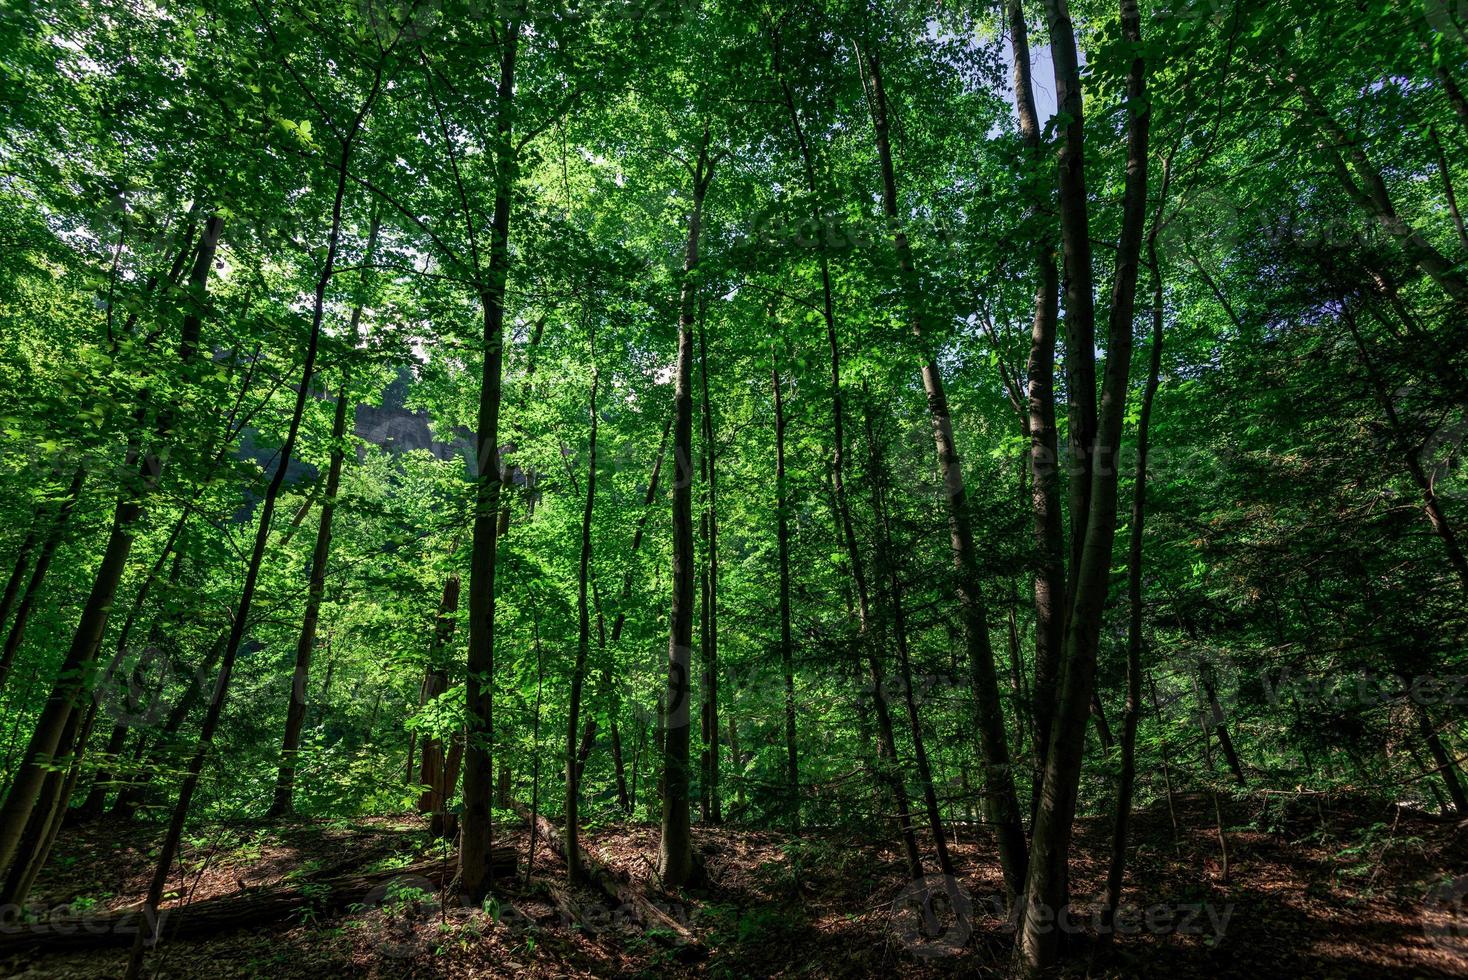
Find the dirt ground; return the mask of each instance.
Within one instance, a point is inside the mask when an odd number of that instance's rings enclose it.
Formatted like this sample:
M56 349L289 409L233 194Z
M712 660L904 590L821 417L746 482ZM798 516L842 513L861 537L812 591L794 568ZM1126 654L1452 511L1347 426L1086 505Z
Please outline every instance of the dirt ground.
M166 941L149 957L149 976L211 980L239 977L300 978L688 976L732 977L1004 976L1012 937L999 896L1002 879L985 829L960 827L952 849L958 881L910 885L896 844L829 830L789 833L721 827L694 828L710 879L705 888L669 895L654 887L657 827L634 824L590 827L583 837L594 855L640 882L663 909L694 932L704 948L700 958L634 923L595 889L563 890L564 865L550 850L538 845L531 882L503 883L488 910L444 899L426 879L407 876L392 889L376 889L338 914L297 913L271 925L223 929L208 939ZM1177 803L1177 834L1165 804L1138 815L1123 912L1111 948L1091 969L1092 976L1394 978L1468 976L1468 827L1381 803L1340 796L1256 795L1223 803L1223 848L1211 798L1185 797ZM170 905L191 904L311 881L312 876L387 871L451 854L426 844L421 817L204 827L190 836ZM146 889L156 832L101 824L64 832L33 900L45 910L69 903L71 913L99 915L135 907ZM1077 974L1094 948L1092 912L1104 879L1108 829L1103 820L1079 825L1070 887L1081 925L1071 929ZM31 978L114 977L121 974L126 948L14 954L0 931L0 975ZM496 840L517 847L523 876L528 831L506 825Z

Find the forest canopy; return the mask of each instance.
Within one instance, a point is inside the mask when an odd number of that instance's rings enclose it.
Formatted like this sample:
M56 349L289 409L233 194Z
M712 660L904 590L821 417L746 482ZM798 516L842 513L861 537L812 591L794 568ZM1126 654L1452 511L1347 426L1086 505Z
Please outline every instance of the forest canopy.
M1468 170L1468 7L1459 0L203 0L5 0L0 5L0 720L0 959L71 955L82 976L189 975L187 963L257 955L206 944L239 925L287 931L312 956L333 956L327 925L363 914L392 937L299 975L705 974L1051 973L1222 975L1241 945L1259 944L1237 975L1324 970L1317 895L1391 919L1394 937L1332 953L1339 975L1451 975L1466 968L1468 513L1468 237L1455 186ZM634 936L585 925L611 907ZM88 893L75 868L116 887Z

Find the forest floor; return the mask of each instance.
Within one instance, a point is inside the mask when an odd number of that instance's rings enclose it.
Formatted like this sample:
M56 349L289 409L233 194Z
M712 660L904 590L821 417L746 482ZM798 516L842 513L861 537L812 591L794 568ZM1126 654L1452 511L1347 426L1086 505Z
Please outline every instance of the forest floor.
M694 961L612 911L594 889L562 890L564 864L550 850L537 846L534 878L504 886L491 915L423 894L417 902L375 891L334 916L294 914L271 925L223 929L208 938L165 941L148 961L154 977L203 978L714 976L727 977L1003 976L1012 938L997 897L1002 880L984 829L960 828L952 850L962 888L939 930L923 930L906 902L904 863L898 847L836 831L785 832L695 826L694 836L708 869L708 887L671 897L652 887L658 828L635 824L587 829L589 851L644 884L659 905L697 934L707 953ZM1223 802L1226 871L1211 797L1179 797L1177 836L1165 804L1139 814L1121 925L1109 955L1091 975L1192 977L1468 977L1468 884L1468 844L1468 829L1413 811L1347 796L1255 795ZM184 852L192 903L266 890L347 864L353 875L421 864L441 850L424 846L421 817L205 827L191 837ZM98 825L64 832L34 900L96 915L137 906L150 874L151 830ZM126 948L7 953L5 933L25 926L0 927L0 977L118 977ZM1103 885L1109 831L1105 820L1079 824L1071 889L1084 918ZM523 875L527 829L506 827L496 841L518 848Z

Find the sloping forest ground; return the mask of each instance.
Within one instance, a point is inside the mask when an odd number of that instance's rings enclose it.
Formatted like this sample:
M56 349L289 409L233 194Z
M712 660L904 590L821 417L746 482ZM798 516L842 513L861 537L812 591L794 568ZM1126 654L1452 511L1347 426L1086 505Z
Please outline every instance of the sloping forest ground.
M405 872L395 884L371 890L339 914L295 913L273 924L221 929L207 939L166 941L150 962L157 976L221 980L226 977L752 976L1003 976L1011 942L997 899L1002 882L990 838L983 827L959 827L953 853L962 889L949 912L940 895L936 923L925 929L905 898L905 867L897 848L845 831L776 832L723 826L694 829L708 869L708 886L670 896L652 885L658 828L640 823L602 826L587 833L590 854L627 874L704 944L695 956L630 923L594 889L563 890L564 862L540 840L529 885L523 880L528 829L507 820L496 840L520 855L516 881L501 881L488 911L441 902L428 880ZM1175 801L1177 832L1165 801L1138 813L1125 916L1110 954L1091 975L1254 978L1273 976L1406 978L1468 975L1468 914L1463 893L1442 885L1468 865L1468 837L1462 826L1421 811L1349 794L1253 794L1231 798L1189 793ZM438 845L425 847L420 816L202 826L183 851L188 901L199 907L350 869L361 874L417 866L443 853ZM102 916L137 906L146 888L157 833L100 825L66 831L34 899L39 905ZM61 978L119 976L127 953L121 948L14 952L25 926L10 923L0 942L0 976ZM1107 822L1080 821L1071 889L1084 918L1104 884Z

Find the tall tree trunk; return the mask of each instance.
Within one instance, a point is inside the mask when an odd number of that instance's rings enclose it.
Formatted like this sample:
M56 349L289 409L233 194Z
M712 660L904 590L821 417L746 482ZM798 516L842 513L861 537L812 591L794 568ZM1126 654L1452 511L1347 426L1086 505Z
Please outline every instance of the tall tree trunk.
M571 679L566 749L565 829L567 874L570 884L580 883L584 875L579 853L579 801L581 766L577 754L577 738L583 686L590 646L589 580L592 548L592 530L597 477L598 387L599 383L593 342L591 353L593 374L589 400L590 420L588 447L587 485L581 527L577 601L578 627L577 651Z
M1049 234L1040 234L1035 243L1035 262L1039 283L1036 288L1027 371L1027 399L1032 530L1038 561L1032 589L1035 624L1035 680L1032 706L1034 769L1031 819L1038 803L1053 714L1066 606L1065 545L1060 496L1059 456L1054 383L1060 278ZM1020 0L1008 0L1008 20L1013 54L1015 99L1023 145L1038 165L1042 152L1042 134L1034 97L1028 30ZM1031 210L1032 218L1041 219L1045 209L1039 201Z
M192 801L226 702L234 664L244 637L271 528L272 517L293 456L307 400L310 396L325 309L325 297L338 255L344 198L353 148L361 126L381 87L383 62L379 60L369 92L346 130L337 162L335 193L331 213L326 256L315 288L311 322L296 397L285 439L277 455L276 470L260 503L257 528L232 626L221 658L220 675L207 708L198 743L184 775L144 906L156 910L160 905ZM138 980L149 937L141 930L134 942L126 972L126 980Z
M1069 914L1067 867L1084 748L1087 713L1092 699L1103 608L1109 588L1118 495L1116 459L1124 420L1132 347L1132 325L1139 260L1146 219L1150 115L1146 92L1146 65L1141 55L1141 27L1136 0L1121 0L1122 38L1136 50L1127 79L1127 157L1121 234L1118 244L1110 314L1104 382L1093 450L1092 480L1081 561L1070 576L1076 585L1067 622L1062 671L1039 809L1036 816L1016 954L1021 971L1036 972L1053 968L1060 956L1062 932L1055 927L1058 916ZM1073 69L1074 35L1063 0L1047 0L1058 88L1064 82L1060 100L1061 112L1068 112L1068 97L1079 108L1080 94ZM1078 210L1084 216L1087 200L1075 198L1062 168L1061 211ZM1068 250L1074 243L1075 221L1061 223ZM1070 347L1067 360L1082 359L1080 348ZM1075 151L1080 152L1081 134L1077 131ZM1067 260L1068 276L1077 273Z
M1468 814L1468 796L1458 765L1447 750L1425 705L1419 699L1413 698L1413 709L1418 721L1421 734L1435 763L1436 770L1446 787L1459 819Z
M640 548L657 493L669 434L674 416L670 414L663 428L657 452L629 550L629 559L624 570L611 632L611 648L619 647L632 597L633 578L636 566L633 561ZM625 813L630 813L635 795L629 789L624 762L619 719L621 700L618 687L607 666L603 669L602 684L610 722L611 750L619 805ZM588 720L580 761L583 766L589 754L594 733L594 721ZM605 655L606 642L602 634L602 605L594 582L593 595L596 599L600 642Z
M1149 264L1152 275L1152 330L1149 366L1137 428L1137 454L1134 473L1134 487L1129 535L1127 588L1129 613L1127 646L1126 703L1122 721L1121 756L1112 832L1111 850L1100 942L1106 945L1112 936L1125 874L1126 856L1136 772L1136 742L1142 707L1142 679L1143 617L1142 594L1143 544L1150 428L1153 406L1159 383L1164 321L1162 280L1154 232L1148 239Z
M8 869L67 723L87 688L89 676L131 550L136 527L143 514L144 502L162 474L162 454L171 436L172 412L162 411L158 421L158 453L143 454L139 445L131 447L123 464L125 473L136 473L138 480L122 495L116 506L109 538L76 629L52 689L25 750L24 758L0 809L0 869ZM183 371L187 372L198 345L207 280L223 223L219 216L211 216L205 223L189 280L190 306L183 321L178 351Z
M741 812L745 805L743 770L745 760L740 747L739 731L735 709L735 700L738 690L732 666L726 663L725 668L729 692L726 719L731 766L735 776L736 809Z
M879 758L876 769L879 778L892 798L898 818L899 835L903 843L910 878L916 880L923 877L924 873L905 786L898 765L894 727L887 698L887 684L882 662L880 646L869 637L867 644L869 680L873 694L873 705L877 721ZM871 393L864 388L865 399L864 412L865 433L870 457L877 447L871 416Z
M782 67L779 34L776 28L771 37L773 68L779 80L787 112L801 155L807 188L812 204L811 220L818 230L816 245L822 296L821 312L826 331L830 367L832 442L831 474L833 495L850 572L856 587L859 630L864 634L869 610L869 593L864 566L860 558L845 484L846 444L844 429L845 406L841 378L841 349L836 324L828 242L823 226L825 219L820 207L819 182L812 151L798 111L792 86Z
M790 537L785 460L785 435L786 419L777 348L772 345L772 388L775 417L777 550L779 588L778 602L779 620L779 654L784 686L785 746L786 752L785 793L793 828L798 832L800 825L800 793L797 748L796 707L794 679L792 621L790 590L789 542Z
M1073 602L1090 511L1089 499L1097 423L1095 362L1095 314L1094 281L1085 162L1084 103L1075 35L1067 0L1044 0L1056 90L1057 118L1065 121L1058 152L1059 210L1064 274L1067 413L1068 495L1070 518L1069 576L1061 629Z
M707 534L705 612L702 651L703 709L702 726L705 748L702 798L705 804L703 818L712 823L721 823L719 735L718 595L719 581L717 498L717 457L714 444L714 424L709 394L707 344L704 312L701 308L698 324L701 391L701 413L707 493L705 520Z
M293 813L296 761L306 714L310 666L314 651L331 545L333 523L346 446L348 415L354 411L350 383L350 353L343 367L343 376L335 407L331 433L331 446L317 535L310 564L306 604L296 647L292 681L273 802L267 817L279 818ZM379 205L374 202L363 264L370 266L374 258L380 224ZM353 354L358 339L365 298L360 290L351 314L348 331L348 341Z
M491 797L493 776L493 701L496 557L499 501L501 488L498 447L502 378L504 307L510 260L508 244L515 164L512 138L514 76L521 24L512 21L506 25L497 94L496 194L493 213L489 280L479 294L484 317L484 358L477 426L478 464L469 597L469 636L466 687L467 728L463 793L463 828L460 853L460 881L469 899L477 904L485 898L493 882Z
M692 204L688 219L687 242L682 274L677 358L675 370L675 415L673 448L675 471L672 513L673 543L672 589L666 687L664 698L662 804L658 870L665 886L678 887L696 879L698 871L691 845L689 802L690 684L692 628L694 615L695 559L692 522L692 383L693 337L698 289L695 273L698 263L703 204L712 174L708 127L705 123L692 179Z
M914 689L899 561L894 545L890 515L885 495L885 483L880 448L875 438L869 408L866 417L869 467L868 478L871 490L873 511L877 525L877 567L886 573L886 603L898 659L898 668L914 751L914 757L940 870L944 875L954 875L954 869L945 838L930 761L928 756Z
M985 804L987 817L996 828L1000 861L1010 896L1022 892L1026 865L1025 839L1013 779L992 646L979 581L979 571L967 497L946 394L935 352L928 351L921 371L949 519L950 537L976 707L976 725L985 767ZM908 240L901 226L894 167L889 138L888 111L879 58L874 51L866 54L870 86L869 98L882 179L883 211L893 226L893 240L914 335L924 343L921 291Z
M436 616L434 633L419 699L420 708L442 694L448 687L448 661L451 655L449 647L455 629L460 597L460 577L454 573L446 578ZM418 800L418 812L430 815L430 833L436 837L443 837L448 826L448 803L454 788L448 779L445 751L442 739L425 735L419 753L419 783L425 787Z
M845 480L846 462L845 407L841 375L841 348L836 323L825 216L820 207L820 187L813 154L796 103L792 85L783 70L778 27L770 35L773 69L779 81L791 127L801 154L807 189L812 201L811 219L817 229L817 254L822 293L822 317L825 325L830 368L832 441L832 493L839 524L839 533L855 588L859 646L865 650L869 683L874 696L874 712L877 718L878 760L873 770L880 785L888 791L896 810L910 877L921 878L923 873L905 788L895 768L897 758L894 729L886 696L881 654L867 632L870 619L869 585L857 542ZM731 720L731 747L737 762L739 758L735 728Z

